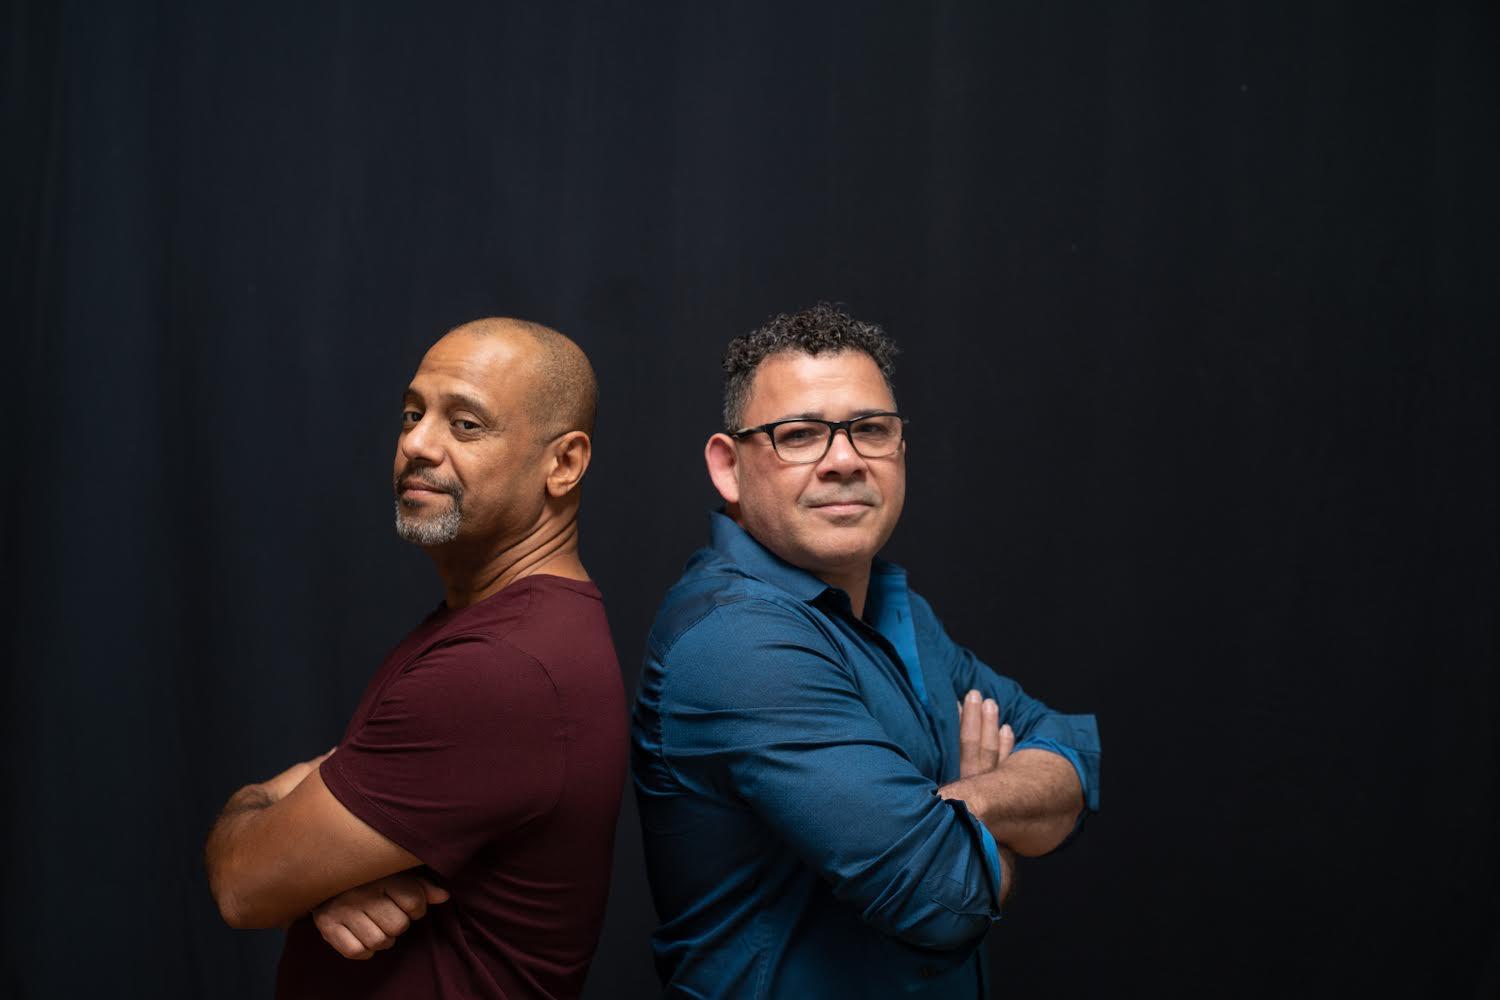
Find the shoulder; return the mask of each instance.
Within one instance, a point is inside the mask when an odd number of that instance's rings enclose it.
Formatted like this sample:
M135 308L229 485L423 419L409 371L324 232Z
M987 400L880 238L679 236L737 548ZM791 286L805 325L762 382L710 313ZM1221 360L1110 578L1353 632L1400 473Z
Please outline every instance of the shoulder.
M588 684L619 675L618 663L601 594L593 582L538 574L516 582L502 593L502 599L488 601L445 637L455 654L469 657L481 664L500 665L512 670L538 669L550 675L561 685Z
M800 637L813 640L826 637L821 615L802 601L773 586L741 574L721 573L711 576L685 577L666 595L648 636L648 653L659 658L675 660L717 647L732 647L743 651Z
M830 686L843 691L853 684L844 658L811 609L794 601L752 596L743 596L707 607L703 614L673 634L669 643L648 650L642 693L652 692L664 713L715 712L786 704L799 700L799 692Z
M466 712L476 710L491 712L502 706L511 709L555 697L556 686L548 670L538 658L505 637L481 629L447 636L424 651L412 661L388 691L386 701L393 699L420 702L427 707L441 705L446 710Z
M698 551L690 560L682 575L663 598L648 637L648 646L660 652L671 649L688 634L701 629L732 628L741 621L756 623L772 620L793 620L806 617L809 611L800 601L776 587L747 574L735 564L708 549Z

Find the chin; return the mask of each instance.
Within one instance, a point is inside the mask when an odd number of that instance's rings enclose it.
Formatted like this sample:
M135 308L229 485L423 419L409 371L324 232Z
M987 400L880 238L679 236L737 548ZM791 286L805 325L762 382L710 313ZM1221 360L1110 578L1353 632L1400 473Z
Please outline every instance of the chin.
M809 562L816 572L827 571L838 572L867 565L879 549L866 543L860 544L810 546L804 548Z

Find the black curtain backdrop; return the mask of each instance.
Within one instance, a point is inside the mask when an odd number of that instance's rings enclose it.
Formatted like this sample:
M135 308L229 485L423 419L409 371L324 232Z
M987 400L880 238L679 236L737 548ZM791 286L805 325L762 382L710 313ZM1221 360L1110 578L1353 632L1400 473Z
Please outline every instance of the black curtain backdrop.
M958 638L1060 709L1097 712L1106 748L1102 813L1068 851L1023 865L1014 902L989 939L997 996L1500 995L1496 463L1497 12L1494 5L905 3L804 5L6 4L4 15L4 359L9 456L0 527L5 573L3 996L258 997L268 995L280 933L230 931L217 920L200 866L202 836L227 795L333 743L381 656L441 595L426 557L393 537L389 477L400 393L426 345L450 325L485 314L514 314L558 326L586 347L602 378L603 406L584 512L584 558L604 591L631 692L654 605L706 531L702 442L716 426L722 344L773 313L831 298L888 327L904 346L897 397L912 419L909 508L891 548ZM607 923L588 996L650 997L650 909L634 808L627 795Z

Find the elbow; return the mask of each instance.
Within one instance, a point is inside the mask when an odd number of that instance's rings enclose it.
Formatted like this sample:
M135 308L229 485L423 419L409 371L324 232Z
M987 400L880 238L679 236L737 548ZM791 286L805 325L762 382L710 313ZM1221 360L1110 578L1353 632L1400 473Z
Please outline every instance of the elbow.
M243 884L243 880L235 878L232 873L222 869L209 871L210 890L221 917L228 926L235 929L266 929L283 925L289 918L276 910L272 905L251 887Z
M230 927L236 929L253 929L251 913L240 892L231 886L224 872L211 867L209 871L210 890L222 919Z
M221 917L228 926L235 929L253 929L253 925L245 908L237 897L229 893L225 892L217 895L216 900Z
M985 934L992 922L991 915L980 900L967 897L961 886L949 879L938 877L927 879L915 893L905 893L887 901L896 905L867 907L863 919L885 935L924 949L949 952L972 948Z
M1032 858L1040 857L1050 853L1059 847L1067 838L1068 832L1073 828L1071 823L1059 828L1050 825L1044 829L1029 831L1026 836L1012 839L1005 844L1021 857Z
M955 952L971 949L980 941L992 923L987 915L975 913L964 914L944 912L939 914L930 914L920 921L889 924L879 928L886 934L914 946L940 952Z
M229 927L240 930L257 929L267 929L281 926L288 921L284 916L263 905L257 905L255 901L231 892L220 892L215 897L221 917Z
M1006 845L1023 857L1033 858L1049 854L1067 842L1078 828L1086 812L1081 797L1072 811L1034 820L1019 831L1010 831L1011 839L1006 840Z

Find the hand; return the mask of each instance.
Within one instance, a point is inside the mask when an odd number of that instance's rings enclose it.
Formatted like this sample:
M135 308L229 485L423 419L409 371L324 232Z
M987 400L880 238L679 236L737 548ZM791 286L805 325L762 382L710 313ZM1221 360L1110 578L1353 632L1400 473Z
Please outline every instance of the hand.
M272 803L279 801L287 795L326 759L333 754L335 748L312 759L295 764L258 786Z
M422 877L406 872L383 878L343 892L312 910L313 921L325 941L346 959L368 960L376 951L389 949L412 922L425 916L428 905L447 901L450 893Z
M985 699L978 690L970 690L964 701L959 703L960 727L960 778L966 778L992 770L1010 754L1016 743L1011 726L999 724L1000 708L994 699Z

